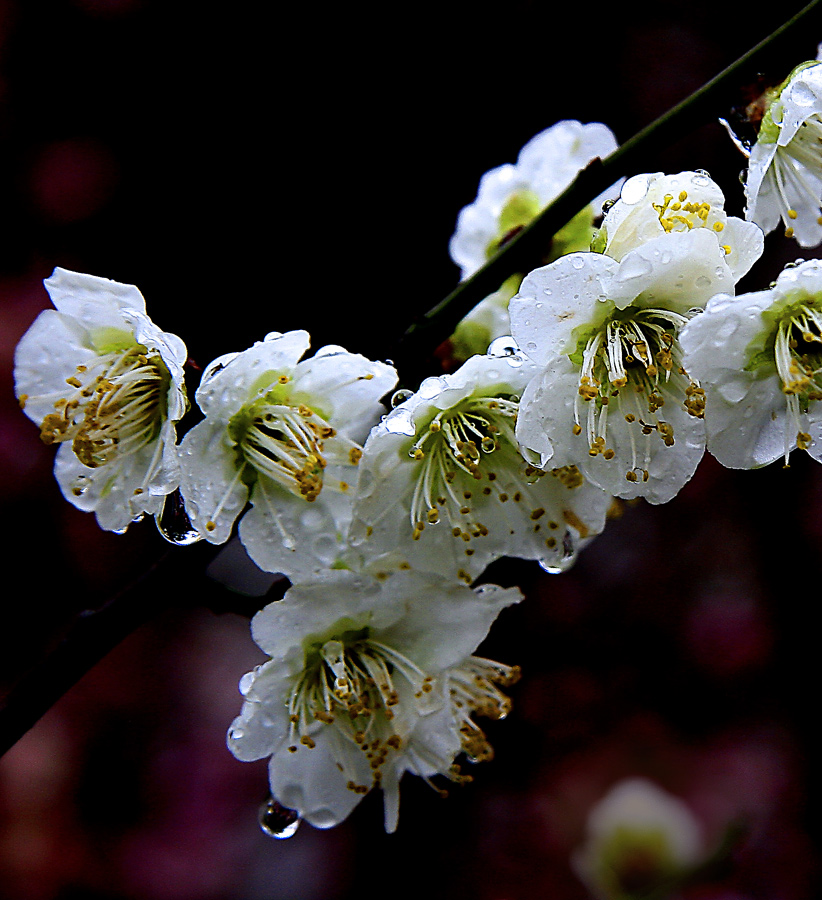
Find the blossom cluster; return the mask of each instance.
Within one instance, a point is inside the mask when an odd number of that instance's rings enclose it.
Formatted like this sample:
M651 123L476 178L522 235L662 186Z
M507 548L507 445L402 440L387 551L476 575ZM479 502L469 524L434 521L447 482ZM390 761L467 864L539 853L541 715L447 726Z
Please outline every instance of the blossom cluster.
M160 519L166 502L181 497L194 537L218 546L239 541L250 565L287 577L291 588L254 615L251 635L269 659L241 680L242 708L228 731L228 747L242 761L269 757L272 802L319 827L335 826L374 788L383 790L387 831L397 827L400 780L407 771L433 784L469 781L463 763L489 759L494 751L476 718L503 719L511 706L503 689L517 681L518 668L476 654L500 612L523 599L519 589L481 583L488 565L502 556L534 561L548 573L561 573L605 527L609 511L618 499L667 503L688 483L706 449L726 466L755 469L801 448L822 457L822 262L790 265L767 290L737 295L735 286L751 271L780 215L803 247L822 243L822 67L809 62L773 93L748 165L746 219L728 215L722 190L705 171L637 173L589 205L553 239L540 268L514 276L464 321L452 338L453 368L425 379L416 391L396 391L395 367L330 344L311 353L307 331L272 332L246 350L224 354L205 367L194 395L200 418L177 440L189 404L184 377L187 350L181 339L153 325L137 287L57 268L45 284L56 309L43 311L17 347L15 379L19 401L47 443L59 443L54 472L65 498L114 532L147 515ZM482 179L476 201L461 212L450 248L467 278L560 193L589 161L616 151L616 139L604 125L562 121L527 143L516 164L493 170Z

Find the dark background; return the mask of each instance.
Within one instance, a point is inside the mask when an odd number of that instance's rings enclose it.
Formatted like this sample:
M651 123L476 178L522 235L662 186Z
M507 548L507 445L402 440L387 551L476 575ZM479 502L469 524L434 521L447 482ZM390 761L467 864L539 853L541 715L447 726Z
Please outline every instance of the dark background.
M592 805L623 776L644 775L688 801L712 842L739 817L750 827L727 867L688 895L706 900L796 900L817 896L816 852L820 806L816 611L822 527L822 477L816 464L797 452L789 469L728 473L707 457L692 482L666 507L632 505L587 549L571 573L548 578L532 566L499 562L487 578L524 587L528 600L502 616L482 652L524 669L509 720L487 728L498 757L443 802L422 781L405 779L399 832L383 836L379 798L369 795L346 823L328 833L302 826L290 841L271 841L256 826L256 808L265 795L265 764L239 764L224 747L224 732L239 708L238 677L262 659L240 615L212 612L225 598L203 574L211 548L172 549L147 521L116 537L62 500L51 473L53 456L14 401L11 373L14 345L48 300L41 282L58 265L139 285L155 323L182 336L198 366L277 330L309 328L316 348L329 341L385 359L412 317L437 303L457 282L446 248L460 207L472 201L482 172L511 160L532 135L563 118L605 122L622 142L761 40L802 4L787 2L760 12L743 3L565 5L542 2L325 5L207 4L161 0L0 0L0 287L3 391L0 397L0 490L6 572L0 645L0 674L6 687L33 666L83 609L96 609L119 592L168 609L135 632L86 677L0 763L0 899L8 900L337 900L378 896L514 900L587 897L567 863ZM704 167L723 186L729 212L742 213L741 157L715 121L682 136L658 160L663 172ZM775 234L741 290L762 288L796 255L812 256ZM773 64L766 75L779 82L797 62L814 57L822 25Z

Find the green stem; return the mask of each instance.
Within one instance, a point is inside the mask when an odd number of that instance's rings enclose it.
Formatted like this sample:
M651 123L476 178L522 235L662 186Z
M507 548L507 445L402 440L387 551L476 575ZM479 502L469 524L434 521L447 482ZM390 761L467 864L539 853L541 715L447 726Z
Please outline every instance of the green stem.
M770 60L778 50L797 40L800 30L822 35L822 7L819 0L813 1L718 75L642 130L603 160L597 158L581 171L570 185L526 227L500 249L489 261L407 329L394 356L401 368L404 362L415 372L419 367L419 358L429 359L431 350L451 335L458 322L480 301L495 291L511 274L528 271L534 266L530 264L548 246L553 235L598 196L625 175L654 170L654 158L658 152L690 129L715 121L719 115L718 110L732 106L740 86L754 74L763 61Z

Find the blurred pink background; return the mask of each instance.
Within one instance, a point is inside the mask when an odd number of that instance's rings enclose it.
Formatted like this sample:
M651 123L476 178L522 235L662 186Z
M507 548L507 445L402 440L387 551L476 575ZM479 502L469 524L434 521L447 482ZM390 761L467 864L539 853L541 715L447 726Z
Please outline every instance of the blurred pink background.
M53 454L15 404L11 374L15 344L48 300L41 282L58 265L138 284L158 325L183 337L199 367L274 330L309 327L316 347L328 341L383 358L414 312L434 306L457 282L446 248L459 209L473 199L482 172L514 158L525 140L561 118L606 122L622 142L760 40L801 3L785 3L754 15L748 3L636 4L558 12L550 4L516 0L493 9L466 2L290 9L251 4L207 7L175 0L0 0L0 491L6 576L0 670L4 690L63 633L80 610L96 608L160 560L158 569L136 588L169 607L117 647L0 760L0 900L337 900L373 897L496 900L584 900L588 895L569 865L591 807L623 777L645 776L688 803L711 843L734 821L746 829L725 867L685 894L694 900L801 900L818 896L819 769L816 577L822 545L822 469L797 452L789 469L729 473L707 457L683 493L666 507L627 506L566 575L548 577L530 565L499 562L486 579L523 586L528 600L502 615L482 653L523 668L510 718L486 728L497 755L444 802L420 780L405 779L399 832L382 834L380 798L369 795L346 823L328 832L302 825L290 840L272 841L257 826L257 809L266 797L266 763L240 764L225 749L225 731L240 705L237 680L262 659L242 615L211 612L221 593L204 575L210 548L171 549L148 521L113 536L62 500L51 473ZM724 188L731 213L742 209L741 158L716 123L679 140L658 162L662 171L704 167ZM741 291L761 288L798 253L775 234ZM774 80L816 52L817 34L787 60L774 60Z

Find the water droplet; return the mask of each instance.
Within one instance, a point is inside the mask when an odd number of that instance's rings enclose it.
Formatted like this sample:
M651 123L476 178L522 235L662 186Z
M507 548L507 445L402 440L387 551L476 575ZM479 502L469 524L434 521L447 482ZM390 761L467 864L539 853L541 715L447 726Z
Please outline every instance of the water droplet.
M484 436L481 441L481 447L482 451L486 453L490 453L497 449L497 443L494 438L488 436Z
M508 357L518 354L519 348L513 337L506 335L494 339L490 344L487 351L487 355L497 357Z
M177 489L170 494L166 496L162 511L155 521L160 532L166 540L178 546L188 546L201 539L201 535L192 525L189 518L180 491Z
M806 107L814 105L817 100L816 94L810 87L800 80L796 80L790 87L790 100L801 106Z
M247 696L255 680L255 670L244 674L240 680L239 685L239 691L243 696Z
M426 378L421 384L419 390L420 397L424 399L430 399L438 395L442 390L446 388L447 384L443 378L439 376Z
M82 474L76 477L72 483L71 488L72 494L76 497L82 496L88 489L91 485L92 481L90 477Z
M709 185L712 180L708 172L701 169L696 169L691 179L692 184L702 187Z
M393 409L410 399L413 395L413 391L406 389L399 389L391 396L390 403Z
M398 410L397 412L389 414L383 421L384 428L390 433L412 436L415 434L415 427L410 416L406 410Z
M711 284L711 279L704 275L700 275L695 282L695 286L701 289L705 289L709 288Z
M622 202L629 205L633 205L641 201L646 195L648 191L648 176L643 174L634 176L626 181L623 186L620 197Z
M314 358L318 358L343 354L348 352L342 346L330 344L332 345L327 345L317 350L314 355Z
M617 201L614 199L607 199L602 205L602 215L607 214L607 213L615 203Z
M571 263L574 269L580 270L585 267L585 262L582 256L574 255L571 259Z
M624 258L619 270L619 276L620 280L625 280L637 278L648 275L652 270L652 265L650 261L641 256L636 253L629 253Z
M276 839L285 839L294 835L298 828L301 820L298 812L283 806L273 798L269 798L260 808L259 815L259 824L264 833Z

